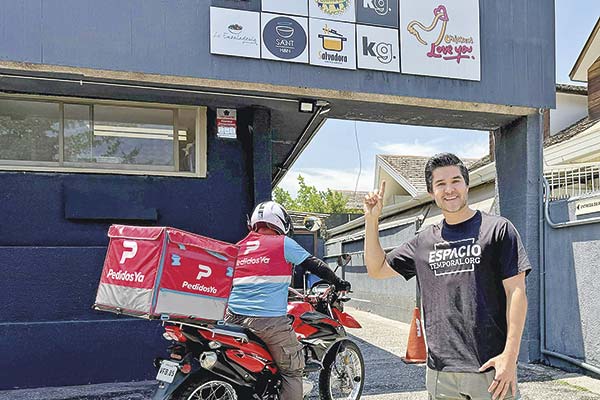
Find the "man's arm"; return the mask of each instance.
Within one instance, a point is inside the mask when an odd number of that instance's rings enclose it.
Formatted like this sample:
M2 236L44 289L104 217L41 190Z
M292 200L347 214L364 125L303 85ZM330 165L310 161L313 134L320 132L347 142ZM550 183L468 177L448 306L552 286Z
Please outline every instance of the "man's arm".
M393 270L386 260L385 253L379 241L379 223L378 221L382 211L383 205L382 203L385 190L385 181L382 181L381 186L379 191L372 192L365 196L364 204L365 218L365 241L364 252L365 264L370 277L378 279L383 279L397 276L397 272Z
M503 280L506 297L507 338L503 352L487 362L481 367L481 371L494 367L496 371L495 378L488 390L493 396L494 399L503 399L510 388L513 395L516 393L517 379L516 373L518 356L527 313L527 302L525 280L525 271L514 276Z
M302 262L299 266L307 270L330 283L335 285L339 290L350 290L343 287L346 286L347 282L338 277L328 266L325 262L311 255Z

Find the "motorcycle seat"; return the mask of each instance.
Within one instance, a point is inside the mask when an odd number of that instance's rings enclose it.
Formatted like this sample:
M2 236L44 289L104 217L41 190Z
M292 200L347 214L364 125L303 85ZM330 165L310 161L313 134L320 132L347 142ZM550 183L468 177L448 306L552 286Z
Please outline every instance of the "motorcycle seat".
M239 338L245 341L249 341L249 337L248 335L250 332L245 328L241 326L230 324L224 323L226 324L220 324L211 329L215 334L221 334L234 337Z
M224 323L226 324L221 324L212 329L214 333L220 333L239 338L245 341L252 341L257 342L265 347L266 345L259 337L250 330L242 326L228 323Z

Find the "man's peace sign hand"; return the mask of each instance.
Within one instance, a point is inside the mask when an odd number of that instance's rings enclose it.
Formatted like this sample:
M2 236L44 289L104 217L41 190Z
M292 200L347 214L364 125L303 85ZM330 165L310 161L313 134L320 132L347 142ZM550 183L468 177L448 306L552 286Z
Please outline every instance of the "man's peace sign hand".
M383 199L385 191L385 181L382 181L379 191L373 191L366 195L364 201L364 210L366 219L378 219L381 214L383 206Z

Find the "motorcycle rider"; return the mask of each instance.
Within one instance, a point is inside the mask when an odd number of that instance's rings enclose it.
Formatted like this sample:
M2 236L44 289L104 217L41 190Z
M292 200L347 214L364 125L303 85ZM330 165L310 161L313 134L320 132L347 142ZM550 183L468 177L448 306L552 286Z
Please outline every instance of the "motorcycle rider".
M266 344L282 375L281 400L299 400L303 399L302 382L304 363L302 346L297 339L287 315L288 289L290 284L294 265L298 265L334 285L338 291L350 291L350 283L341 279L322 261L313 256L305 250L295 241L286 235L293 231L291 218L283 206L273 201L265 201L255 207L249 222L250 233L238 243L240 247L226 318L226 322L244 326L249 329Z

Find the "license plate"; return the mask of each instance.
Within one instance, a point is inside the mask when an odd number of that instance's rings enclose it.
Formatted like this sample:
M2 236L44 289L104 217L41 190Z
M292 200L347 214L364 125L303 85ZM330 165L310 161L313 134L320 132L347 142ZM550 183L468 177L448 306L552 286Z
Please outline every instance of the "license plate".
M160 381L168 383L172 383L176 374L178 370L178 364L167 360L163 360L160 366L156 379Z

